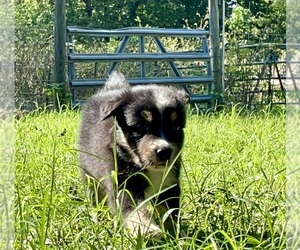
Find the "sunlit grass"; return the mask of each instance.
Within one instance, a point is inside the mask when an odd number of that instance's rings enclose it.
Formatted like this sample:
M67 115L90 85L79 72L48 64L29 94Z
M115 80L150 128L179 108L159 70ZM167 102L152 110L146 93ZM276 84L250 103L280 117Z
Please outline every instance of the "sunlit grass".
M85 189L82 184L78 167L77 153L75 147L80 118L78 111L44 112L35 112L16 121L15 171L16 175L15 182L15 222L16 234L15 249L192 249L241 249L256 247L260 249L284 249L285 243L285 115L267 113L242 115L236 109L231 111L205 115L189 115L186 130L185 147L183 151L182 188L182 201L180 234L173 239L169 237L162 241L151 243L148 238L139 237L135 239L131 238L127 230L119 227L118 220L105 206L98 205L99 216L97 222L93 222L91 214L95 211L86 200Z
M14 192L13 179L14 181L13 156L14 142L13 140L14 136L13 119L12 115L8 115L0 109L0 164L1 168L0 177L0 215L1 213L0 222L0 249L10 249L13 247L14 231L14 223L13 225L14 217Z

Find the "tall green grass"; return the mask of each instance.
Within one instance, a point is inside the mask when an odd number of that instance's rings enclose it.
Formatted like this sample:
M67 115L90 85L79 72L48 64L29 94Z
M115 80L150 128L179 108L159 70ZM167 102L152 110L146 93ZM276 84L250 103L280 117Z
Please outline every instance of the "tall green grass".
M13 183L14 179L13 156L14 143L13 138L14 137L13 118L11 114L0 108L0 164L1 168L0 177L0 236L0 249L12 249L13 245L14 233L14 188Z
M284 249L285 245L285 118L284 114L261 113L244 115L234 109L229 112L213 113L205 115L189 115L186 130L185 146L182 154L183 166L181 177L182 191L181 223L178 235L157 242L141 236L136 239L132 238L127 230L120 227L119 218L111 213L108 208L100 204L96 209L91 207L86 198L85 189L80 178L77 155L75 148L80 118L79 112L67 110L59 112L43 112L37 111L16 121L15 166L15 224L16 232L15 249L253 249ZM94 210L100 211L97 222L93 221Z

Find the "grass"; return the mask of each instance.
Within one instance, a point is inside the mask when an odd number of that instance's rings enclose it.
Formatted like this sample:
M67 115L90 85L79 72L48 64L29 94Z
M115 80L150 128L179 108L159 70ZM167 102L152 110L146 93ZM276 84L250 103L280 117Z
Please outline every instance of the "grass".
M294 250L299 249L300 243L300 226L299 222L300 216L300 194L299 189L300 185L300 171L299 164L300 160L299 149L298 143L299 145L300 126L299 111L298 107L293 107L288 104L287 109L286 142L286 160L287 168L286 173L287 183L286 187L287 191L287 202L286 200L287 210L287 249L292 249Z
M13 201L14 193L13 180L14 180L13 157L13 150L14 146L13 135L14 134L13 127L13 121L11 113L7 114L5 111L0 108L0 164L1 168L0 177L0 235L0 249L13 249L14 231L14 199Z
M111 214L107 208L101 204L96 208L100 212L98 222L94 222L91 215L95 212L86 200L85 188L83 187L77 165L76 139L80 117L77 111L45 112L36 111L16 121L15 150L15 226L16 232L15 249L253 249L284 249L286 240L285 225L285 115L266 112L245 115L234 109L229 112L201 115L189 115L186 130L186 141L182 156L184 164L181 178L183 194L182 201L180 233L174 238L168 237L164 240L155 242L148 238L139 237L134 240L118 222L119 218Z

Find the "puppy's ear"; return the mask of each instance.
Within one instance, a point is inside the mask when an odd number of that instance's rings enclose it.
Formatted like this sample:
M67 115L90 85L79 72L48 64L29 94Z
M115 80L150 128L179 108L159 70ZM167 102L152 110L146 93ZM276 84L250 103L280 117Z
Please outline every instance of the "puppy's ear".
M116 102L110 101L109 100L109 104L102 106L100 109L102 120L103 121L111 117L115 117L118 124L122 129L123 133L124 132L126 131L128 127L126 123L126 119L124 113L124 108L127 103L123 100L119 100L121 101L114 101Z
M109 100L111 101L106 101L108 102L104 105L101 105L100 108L100 116L102 117L102 121L107 119L111 117L112 116L116 117L116 116L122 112L123 107L125 104L126 103L122 100L117 101Z
M178 100L184 105L188 104L190 102L190 98L189 94L184 91L179 91L177 92L178 96Z

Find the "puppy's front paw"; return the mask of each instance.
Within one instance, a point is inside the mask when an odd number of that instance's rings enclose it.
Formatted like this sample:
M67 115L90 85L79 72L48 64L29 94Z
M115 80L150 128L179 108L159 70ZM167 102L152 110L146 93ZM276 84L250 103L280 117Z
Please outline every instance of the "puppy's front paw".
M153 238L158 239L158 240L162 238L162 232L159 227L158 227L154 224L153 223L149 225L145 225L134 223L126 223L127 228L129 229L131 233L134 237L139 237L137 236L141 235L145 237L149 237Z
M139 235L148 236L152 237L156 239L161 239L162 237L162 232L160 228L151 221L151 217L150 219L147 215L148 214L141 211L135 211L135 212L131 214L127 217L125 221L125 225L130 231L133 236L136 237Z

